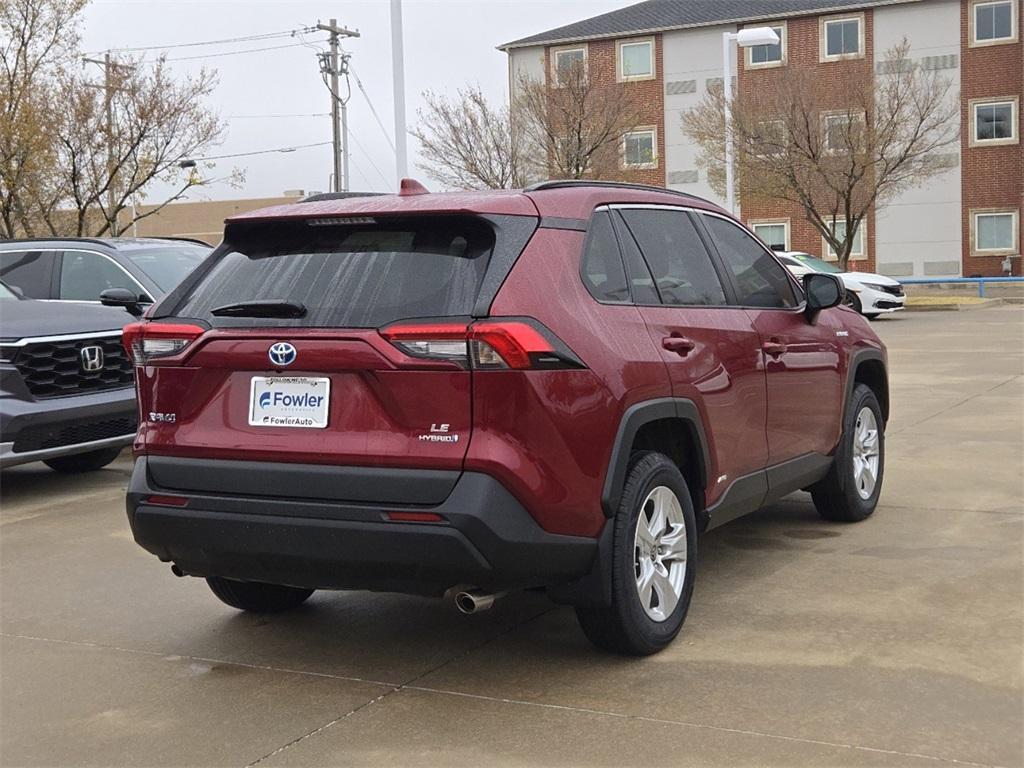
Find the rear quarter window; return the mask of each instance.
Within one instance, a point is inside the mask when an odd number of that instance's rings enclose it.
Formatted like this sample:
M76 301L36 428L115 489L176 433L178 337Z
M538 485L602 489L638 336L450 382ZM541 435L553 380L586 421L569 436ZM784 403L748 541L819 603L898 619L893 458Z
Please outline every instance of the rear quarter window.
M379 327L404 318L471 315L494 243L494 232L486 222L472 217L442 217L434 216L348 225L312 226L304 222L254 227L250 233L233 234L225 252L173 312L176 316L200 318L216 327L284 326L291 327ZM302 304L308 312L303 318L259 318L215 317L210 311L218 307L253 300L280 300Z

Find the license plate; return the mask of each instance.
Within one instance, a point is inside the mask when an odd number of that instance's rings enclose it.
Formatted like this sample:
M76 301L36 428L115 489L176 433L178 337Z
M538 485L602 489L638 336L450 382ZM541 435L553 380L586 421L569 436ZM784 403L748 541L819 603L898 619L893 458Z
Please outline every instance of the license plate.
M309 428L320 429L327 427L330 391L330 380L326 378L300 377L252 377L250 389L249 426Z

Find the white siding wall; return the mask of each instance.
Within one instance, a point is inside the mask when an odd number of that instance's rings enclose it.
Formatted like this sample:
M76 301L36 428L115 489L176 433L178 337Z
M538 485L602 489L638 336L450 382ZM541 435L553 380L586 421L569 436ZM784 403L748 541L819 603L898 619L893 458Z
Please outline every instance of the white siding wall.
M533 46L529 47L512 49L508 51L509 61L509 94L514 98L521 73L525 74L532 79L545 81L545 55L543 46Z
M708 186L705 172L697 168L697 147L683 135L681 121L683 113L697 104L706 92L709 79L722 79L722 32L735 31L735 25L666 32L663 36L663 62L665 89L665 164L667 185L671 188L695 194L720 203L724 203ZM698 180L691 181L695 173Z
M958 142L943 151L956 157L956 166L929 181L925 186L907 191L876 212L876 263L878 272L895 276L958 276L961 271L961 190L960 147ZM934 0L926 3L874 8L874 48L876 61L883 60L886 52L906 37L912 46L910 56L919 64L924 57L953 56L957 67L943 69L938 73L953 80L953 98L958 98L960 75L960 0Z

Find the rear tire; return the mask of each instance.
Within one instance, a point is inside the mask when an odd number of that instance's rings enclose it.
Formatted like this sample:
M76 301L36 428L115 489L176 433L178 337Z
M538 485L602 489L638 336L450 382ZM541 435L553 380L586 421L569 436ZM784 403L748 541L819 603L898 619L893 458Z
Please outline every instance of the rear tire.
M884 422L876 396L870 388L863 384L857 384L854 389L846 413L843 432L830 473L810 489L815 506L822 519L840 522L859 522L870 516L877 506L884 474Z
M206 580L212 592L224 603L237 609L257 613L273 613L285 611L301 605L315 590L255 582L245 582L217 577L208 577Z
M577 617L585 636L599 648L622 655L645 656L661 651L677 636L684 622L692 596L696 570L697 542L694 509L685 480L676 465L665 455L653 451L634 455L614 523L611 557L612 600L610 605L581 605L576 608Z
M121 454L122 448L118 447L92 451L85 453L59 457L43 460L47 466L56 471L67 474L74 474L98 470L113 462Z

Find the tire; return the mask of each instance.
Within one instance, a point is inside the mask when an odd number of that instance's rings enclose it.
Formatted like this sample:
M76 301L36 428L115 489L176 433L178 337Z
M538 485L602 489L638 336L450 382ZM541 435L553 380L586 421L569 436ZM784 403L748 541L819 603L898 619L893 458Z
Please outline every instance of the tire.
M872 321L876 320L879 316L879 314L875 313L871 314L864 314L864 316L867 320Z
M854 389L845 415L843 433L835 454L835 460L829 474L810 489L815 507L823 519L839 522L859 522L869 517L877 506L884 474L884 422L876 396L868 386L859 383ZM868 483L873 468L874 481Z
M255 613L277 613L297 607L313 594L314 590L255 582L245 582L217 577L208 577L206 580L212 592L224 603L234 608Z
M844 297L844 304L849 307L855 310L858 314L862 314L862 305L858 296L851 291L847 290Z
M113 462L120 454L123 448L117 447L97 450L85 453L63 456L45 460L45 464L52 469L61 473L72 474L94 471L102 468Z
M646 656L662 650L677 636L684 622L692 596L696 572L697 545L695 515L687 485L677 466L664 454L643 451L633 457L614 524L611 557L612 599L610 605L582 605L576 607L577 618L585 635L596 647L618 654L633 656ZM649 574L645 608L638 581L645 572ZM637 539L638 532L650 536L649 543ZM666 523L661 527L654 515L660 515Z

